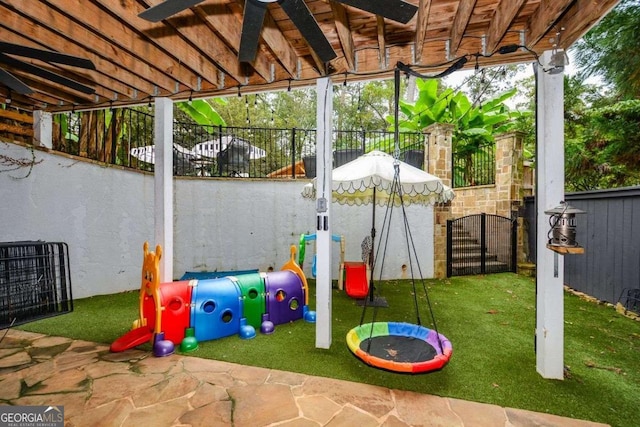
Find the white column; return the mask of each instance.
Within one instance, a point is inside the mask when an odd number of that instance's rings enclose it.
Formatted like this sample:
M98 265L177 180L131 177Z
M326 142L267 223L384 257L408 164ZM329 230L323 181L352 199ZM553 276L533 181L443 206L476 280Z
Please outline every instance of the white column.
M558 205L564 198L564 125L563 94L564 74L562 68L554 68L548 64L554 56L552 52L547 51L540 58L543 66L538 66L536 74L537 84L537 126L536 171L537 181L536 185L537 245L536 280L536 368L542 377L552 379L563 379L564 365L564 308L563 299L564 269L563 256L547 248L549 226L549 216L543 212Z
M154 247L159 243L162 247L162 255L160 265L160 282L169 282L173 281L173 102L168 98L155 98L154 137L155 144L154 155L155 160L154 173L154 213L155 243L149 246Z
M53 127L52 124L52 113L40 110L34 110L33 115L34 145L49 149L53 149L52 138Z
M332 259L331 250L331 230L330 213L332 189L332 128L333 98L332 82L327 76L317 80L317 119L316 170L317 199L316 204L316 245L317 250L316 275L316 347L328 349L331 345L332 337L332 281L330 264Z

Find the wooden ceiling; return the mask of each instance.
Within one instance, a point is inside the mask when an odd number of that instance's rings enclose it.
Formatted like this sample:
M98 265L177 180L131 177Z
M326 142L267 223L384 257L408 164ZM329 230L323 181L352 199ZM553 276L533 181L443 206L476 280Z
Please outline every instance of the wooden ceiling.
M513 63L534 62L536 55L554 47L567 48L599 21L620 0L405 0L419 7L418 13L405 25L329 0L304 0L338 56L330 62L321 64L277 2L269 4L256 60L250 64L238 62L237 55L241 32L244 0L207 0L164 21L151 24L137 15L162 0L0 0L0 42L56 51L88 59L95 64L96 70L87 70L15 57L95 88L95 94L86 94L29 74L4 64L0 65L35 90L32 95L19 95L0 85L2 99L10 97L14 106L26 110L43 109L52 111L93 108L148 103L157 95L179 100L315 85L317 77L331 75L335 82L389 78L398 62L412 65L419 72L437 74L465 55L468 59L465 68ZM509 54L498 54L496 50L505 45L525 46Z

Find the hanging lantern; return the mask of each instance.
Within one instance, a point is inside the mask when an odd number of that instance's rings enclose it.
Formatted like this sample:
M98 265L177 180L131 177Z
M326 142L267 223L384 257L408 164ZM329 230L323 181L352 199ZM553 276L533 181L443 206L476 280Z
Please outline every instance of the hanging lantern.
M551 228L548 234L549 238L547 246L548 248L560 253L583 253L584 249L575 241L576 233L576 214L581 214L586 212L573 207L561 200L560 205L552 209L545 211L545 214L550 215L549 222Z

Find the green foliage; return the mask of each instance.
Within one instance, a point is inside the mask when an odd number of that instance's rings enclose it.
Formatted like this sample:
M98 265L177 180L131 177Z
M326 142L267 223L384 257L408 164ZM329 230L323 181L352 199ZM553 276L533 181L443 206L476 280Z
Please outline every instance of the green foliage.
M492 143L495 135L516 129L517 123L526 117L531 116L529 112L513 111L504 103L518 93L516 88L498 94L483 102L472 102L464 92L448 88L440 89L438 79L420 79L415 82L419 93L415 102L400 101L399 107L405 119L399 122L399 130L421 131L430 125L437 123L446 123L454 125L453 138L453 150L455 158L454 177L454 186L479 185L493 182L492 177L487 176L483 167L478 167L479 158L491 160L494 156ZM491 168L493 163L488 163L484 165ZM389 121L393 123L395 118L389 117Z
M205 129L213 129L209 126L225 126L226 124L220 115L214 108L212 104L207 100L199 99L197 100L176 102L175 105L197 123L201 125L206 126Z
M640 0L623 0L575 45L576 61L583 77L598 75L614 88L621 99L629 99L640 98L640 57L637 53L640 49L640 37L638 37L638 28L640 28Z
M449 364L440 371L422 375L403 375L368 367L350 353L345 342L346 332L359 324L363 308L337 288L332 291L332 345L330 349L315 349L315 325L299 321L278 325L272 336L259 334L253 340L243 340L236 336L200 343L200 349L188 355L199 357L371 384L401 390L406 390L554 414L605 423L618 427L632 425L640 391L640 324L617 313L613 308L588 302L568 293L564 294L564 362L568 369L564 381L545 380L537 373L534 346L536 308L535 283L533 279L509 273L482 276L455 277L448 280L425 280L438 329L453 343L453 355ZM22 325L19 329L109 344L129 330L133 320L138 317L138 292L128 292L76 300L71 313ZM389 307L377 312L377 320L416 322L411 286L408 280L377 282L378 291L388 300ZM419 290L418 305L426 311L425 293ZM315 281L310 280L312 310L315 299ZM424 312L422 318L426 327L433 327ZM371 320L372 310L367 310L365 322ZM150 351L150 343L140 348Z
M401 130L421 131L428 126L435 123L448 123L454 125L453 150L457 152L474 152L482 145L493 141L494 134L512 130L516 119L529 114L528 112L511 111L505 102L517 93L515 88L500 94L482 103L475 103L470 100L465 93L448 88L440 90L438 80L432 79L420 79L416 82L419 93L416 102L400 101L400 110L406 118L398 123ZM393 124L394 118L389 116L388 120Z
M566 168L566 188L571 191L579 191L636 185L640 184L640 172L638 167L640 163L640 100L620 101L613 105L586 111L581 121L582 130L572 138L567 138L565 146Z

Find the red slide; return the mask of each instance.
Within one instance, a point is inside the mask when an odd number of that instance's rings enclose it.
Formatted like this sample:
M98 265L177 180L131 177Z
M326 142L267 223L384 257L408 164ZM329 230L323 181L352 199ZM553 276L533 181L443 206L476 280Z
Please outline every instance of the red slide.
M153 335L153 331L146 326L131 330L124 335L119 338L111 344L110 349L111 352L121 352L126 350L132 348L150 341Z
M366 298L369 288L366 271L366 264L362 262L344 262L345 278L345 290L347 295L355 299L361 299Z

